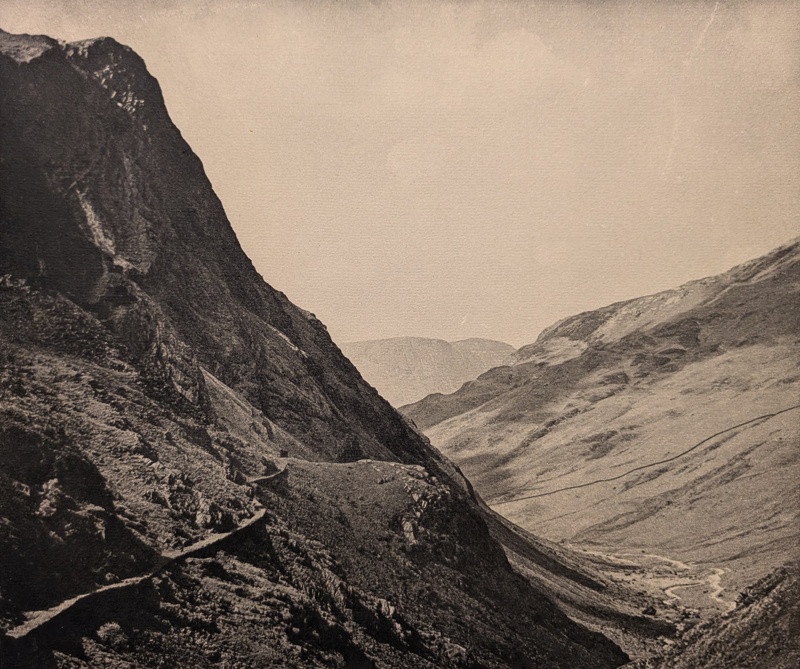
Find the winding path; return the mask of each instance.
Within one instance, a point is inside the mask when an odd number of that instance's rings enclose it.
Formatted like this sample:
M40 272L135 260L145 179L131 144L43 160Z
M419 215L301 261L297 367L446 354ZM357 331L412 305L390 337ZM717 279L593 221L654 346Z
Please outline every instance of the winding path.
M257 502L257 512L233 530L223 533L215 533L182 549L163 553L159 562L146 573L104 586L68 599L48 609L34 613L32 617L24 623L7 631L5 635L14 639L22 639L50 621L67 612L81 602L95 598L114 590L121 590L134 587L180 560L197 555L231 537L244 531L264 518L267 509ZM287 472L287 463L276 473L247 480L248 484L257 485L277 478Z
M722 592L725 590L721 583L721 579L727 570L719 568L713 569L713 574L709 575L708 582L712 589L709 596L716 601L722 604L730 611L736 608L736 602L732 602L727 600L722 597Z
M721 595L725 590L721 581L727 569L715 567L710 568L710 573L704 576L694 573L698 570L696 566L670 557L658 554L641 552L625 553L604 553L583 549L586 553L609 559L613 562L624 561L637 567L643 567L647 569L637 558L650 558L669 565L673 569L684 573L673 572L677 581L661 588L665 595L671 599L683 600L674 590L685 588L709 587L708 598L719 604L729 612L736 607L736 602L727 599Z
M674 591L680 589L704 587L702 586L707 585L710 589L707 594L708 598L721 605L726 611L730 611L736 608L736 602L725 599L722 595L724 588L721 583L721 579L727 570L720 568L713 568L710 574L700 581L690 581L683 583L676 583L664 589L664 593L672 599L681 600L681 596Z
M633 473L671 462L680 458L690 453L709 441L726 433L762 420L768 420L784 413L795 410L800 409L800 403L779 411L758 416L738 424L719 431L707 437L685 450L671 457L651 463L633 468L613 477L605 478L565 487L545 492L527 495L507 500L489 503L491 507L499 506L530 499L548 496L567 491L584 488L602 483L617 481Z

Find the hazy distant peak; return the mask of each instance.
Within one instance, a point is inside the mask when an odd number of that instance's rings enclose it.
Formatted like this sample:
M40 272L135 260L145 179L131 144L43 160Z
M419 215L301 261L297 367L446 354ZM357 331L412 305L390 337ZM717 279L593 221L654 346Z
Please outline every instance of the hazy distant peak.
M429 394L452 392L463 384L491 368L507 362L515 352L515 348L503 342L488 339L474 338L451 342L440 339L417 337L396 337L387 339L345 343L341 348L365 377L388 401L397 406L418 400Z
M473 343L499 346L513 350L514 347L504 342L487 338L474 337L457 340L449 340L433 337L409 336L396 336L392 337L364 340L360 340L344 342L343 346L374 344L382 344L401 342L428 344L435 342L442 343L455 346Z
M341 345L346 346L381 345L393 344L398 342L415 343L426 343L430 344L435 342L443 344L447 344L451 343L443 339L414 336L395 336L397 337L380 338L376 339L352 341L346 342Z

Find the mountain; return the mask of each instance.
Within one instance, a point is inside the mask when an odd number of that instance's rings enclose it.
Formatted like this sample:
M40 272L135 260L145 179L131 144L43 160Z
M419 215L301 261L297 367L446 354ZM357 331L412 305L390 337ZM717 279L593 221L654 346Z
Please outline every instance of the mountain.
M520 526L555 541L565 541L590 551L586 555L612 555L606 564L618 568L626 562L635 579L669 603L724 611L733 606L737 591L799 554L800 536L798 479L800 468L800 244L797 240L722 274L646 297L630 300L567 318L545 330L534 343L518 350L513 363L486 372L450 396L432 396L402 409L441 451L460 466L492 508Z
M346 343L341 346L342 350L371 385L395 407L417 401L432 393L450 393L456 390L465 382L473 379L489 369L505 363L516 350L511 346L498 341L476 338L452 342L436 339L413 337L399 337L386 339Z
M170 120L157 82L134 51L108 38L72 43L0 32L0 443L0 664L4 667L551 667L617 667L628 659L616 644L572 620L591 615L593 624L644 637L669 633L669 625L653 626L633 608L643 601L622 584L606 584L589 562L505 525L485 507L461 473L363 380L317 320L263 281L242 250L200 163Z

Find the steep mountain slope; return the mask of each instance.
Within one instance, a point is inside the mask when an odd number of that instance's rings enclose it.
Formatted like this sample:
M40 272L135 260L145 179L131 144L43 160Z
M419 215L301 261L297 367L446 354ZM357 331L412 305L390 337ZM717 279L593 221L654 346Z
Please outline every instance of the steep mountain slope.
M545 583L513 571L466 479L368 385L334 345L321 324L262 281L242 251L198 161L169 119L157 84L136 54L108 38L71 44L0 32L0 362L0 478L0 664L4 667L297 667L613 667L627 658L609 639L572 622L543 591Z
M534 344L521 348L514 364L491 370L450 396L433 396L403 409L445 454L457 461L492 507L519 525L555 540L566 540L610 552L642 552L693 564L701 580L694 586L670 591L684 600L716 605L698 584L722 569L723 598L730 601L738 590L796 555L800 531L797 481L800 474L800 339L800 242L796 241L720 275L652 296L632 300L568 318L545 330Z
M376 388L382 396L396 407L419 400L431 393L449 393L455 391L465 382L473 379L489 369L505 363L516 350L511 346L497 341L475 338L452 342L435 339L412 337L399 337L389 339L344 343L341 349L359 370L366 380Z
M409 453L413 438L406 425L379 400L332 343L323 325L263 282L240 247L199 161L166 115L159 87L137 55L107 38L45 49L41 37L36 44L42 51L32 60L3 58L3 75L6 92L2 114L4 169L2 190L3 222L0 270L59 291L102 316L156 374L166 375L189 400L203 400L204 387L200 365L240 393L278 424L305 436L318 458L373 456L403 459L422 456L421 446ZM402 450L391 452L392 444L411 439Z

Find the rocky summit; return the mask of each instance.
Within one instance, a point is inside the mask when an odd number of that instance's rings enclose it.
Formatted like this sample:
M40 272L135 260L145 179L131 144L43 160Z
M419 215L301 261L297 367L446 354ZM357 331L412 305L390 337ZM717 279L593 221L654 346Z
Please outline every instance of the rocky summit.
M5 667L554 667L595 669L622 665L629 658L600 628L624 642L629 629L644 640L669 632L638 613L643 603L620 584L607 583L586 560L523 532L488 511L459 471L363 380L316 319L264 282L243 252L199 161L170 120L157 82L134 51L108 38L66 44L47 37L0 33L0 453L0 666Z

